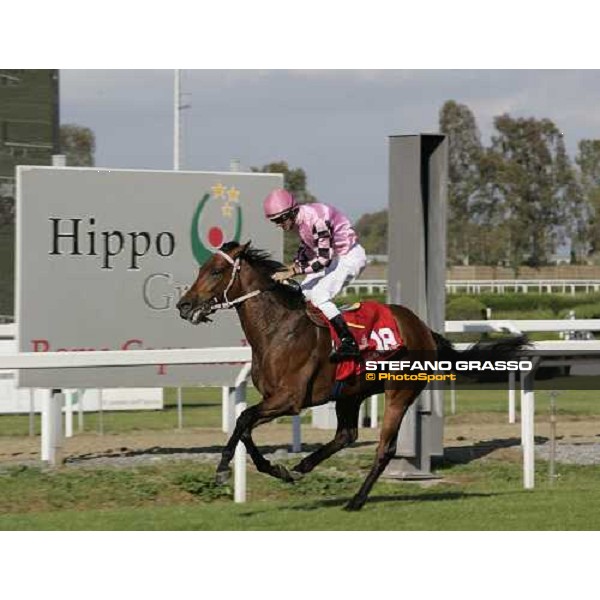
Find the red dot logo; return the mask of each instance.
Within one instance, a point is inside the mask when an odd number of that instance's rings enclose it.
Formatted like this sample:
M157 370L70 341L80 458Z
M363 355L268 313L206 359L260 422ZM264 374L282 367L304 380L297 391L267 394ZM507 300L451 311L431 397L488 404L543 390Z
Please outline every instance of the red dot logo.
M199 265L204 264L226 241L230 239L239 243L243 224L242 211L239 205L233 206L225 205L221 207L221 215L218 211L218 204L213 204L204 215L204 211L211 198L210 193L205 193L194 211L191 223L191 240L192 252ZM228 210L224 210L227 206Z
M224 236L222 230L218 227L211 227L208 232L208 242L214 247L219 248L223 244L223 240Z

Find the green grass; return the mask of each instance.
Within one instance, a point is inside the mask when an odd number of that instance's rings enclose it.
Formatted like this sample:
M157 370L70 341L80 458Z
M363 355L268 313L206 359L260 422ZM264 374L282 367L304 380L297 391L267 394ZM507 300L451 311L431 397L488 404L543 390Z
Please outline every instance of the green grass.
M148 430L171 430L177 428L176 389L166 389L165 409L161 411L106 411L103 416L104 433L124 433ZM183 390L184 411L184 427L196 427L221 428L221 388L187 388ZM457 388L457 414L498 413L507 413L507 388L505 384L493 384L496 389L483 389L476 384L468 384ZM600 417L600 404L597 390L560 390L557 398L558 414L582 417L595 415ZM0 436L26 436L29 431L29 415L0 415ZM536 410L538 414L548 414L550 399L550 390L537 390L536 395ZM99 413L86 413L84 420L84 432L97 432L99 428ZM252 388L248 389L248 402L252 404L258 401L258 393ZM450 415L450 391L445 391L445 414ZM384 404L383 395L379 394L379 417L383 416ZM35 423L36 436L40 434L40 416L36 414ZM308 424L311 419L309 410L303 414L302 422ZM288 423L291 418L282 418L277 422ZM548 383L547 385L558 387L557 383ZM517 390L517 407L520 394ZM557 379L550 381L561 382Z
M145 430L163 430L176 428L178 423L176 400L176 388L166 388L165 393L164 409L160 411L147 410L143 411L104 411L102 418L105 432L122 433ZM221 388L184 388L182 393L183 403L183 418L185 426L194 427L221 427ZM0 415L0 436L18 436L27 435L29 431L29 415ZM84 432L98 432L100 416L97 412L85 413L84 420ZM40 434L40 416L36 414L35 425L36 434ZM251 401L255 400L256 393L254 389L249 389L248 396ZM74 417L75 424L78 417Z
M84 432L97 432L100 426L99 421L102 417L104 432L119 433L148 430L164 430L175 429L178 425L176 388L166 388L163 411L105 411L102 416L95 412L84 414ZM221 427L221 388L184 388L182 393L183 405L183 419L184 427ZM21 414L0 415L0 436L24 436L29 434L29 416ZM247 393L247 400L250 405L259 401L258 392L250 386ZM41 424L40 415L35 416L35 433L39 436ZM302 418L303 423L310 422L310 413L305 413ZM284 423L290 422L291 418L281 418L275 422ZM77 417L74 415L74 427L77 428Z
M50 471L32 467L9 467L0 472L0 530L166 530L498 530L595 530L600 529L600 512L589 509L600 501L600 470L593 466L558 465L559 479L550 487L546 462L536 461L536 490L522 490L522 473L517 447L511 460L491 454L464 464L443 463L435 470L444 480L430 488L418 484L379 480L363 512L348 514L340 509L357 491L373 459L372 448L333 458L293 487L258 473L250 465L248 476L248 503L240 505L233 504L231 488L214 486L214 465L187 461L174 462L165 460L147 466L98 468L68 466ZM476 424L479 415L507 414L507 393L503 385L496 390L458 389L457 418L468 417ZM175 428L175 390L168 391L166 412L114 413L105 422L105 430L126 432L141 429ZM186 419L220 426L220 389L185 390ZM595 391L569 391L558 395L559 413L585 419L600 412ZM547 414L550 398L548 391L535 394L538 414ZM18 417L0 417L0 432L6 435L5 423ZM85 418L90 428L95 424L90 415ZM449 413L449 394L445 394L446 409Z
M457 389L456 402L456 414L497 413L508 413L508 392L506 386L501 385L495 390L487 389L483 391L475 386L472 385ZM558 415L568 415L576 417L600 416L600 403L597 390L559 390L556 398ZM551 395L549 390L538 390L535 395L536 409L537 414L548 414L550 409ZM450 415L450 391L445 391L445 414ZM520 399L520 393L517 389L516 402L518 407Z
M600 529L600 512L593 509L600 499L600 471L594 467L559 465L560 478L551 488L546 481L547 465L538 461L536 490L522 490L520 465L488 458L463 465L447 465L441 470L446 480L432 487L381 480L374 488L370 501L360 513L347 513L340 510L358 487L372 457L360 455L351 459L346 457L330 461L328 466L291 486L251 471L248 480L249 496L247 504L237 505L232 502L230 488L216 488L212 483L213 470L210 466L174 463L142 468L93 470L66 468L47 473L34 469L14 469L0 476L0 513L0 530L20 529L83 530L480 530L594 530Z

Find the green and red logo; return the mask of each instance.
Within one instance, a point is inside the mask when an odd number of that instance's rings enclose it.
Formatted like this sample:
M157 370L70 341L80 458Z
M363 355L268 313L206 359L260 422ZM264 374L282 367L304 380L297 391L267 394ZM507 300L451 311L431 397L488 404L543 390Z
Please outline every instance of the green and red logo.
M199 202L194 212L191 228L191 244L193 253L199 265L203 264L224 243L230 241L240 242L242 226L242 211L239 205L240 192L233 186L228 188L219 183L211 187L211 193L206 193Z

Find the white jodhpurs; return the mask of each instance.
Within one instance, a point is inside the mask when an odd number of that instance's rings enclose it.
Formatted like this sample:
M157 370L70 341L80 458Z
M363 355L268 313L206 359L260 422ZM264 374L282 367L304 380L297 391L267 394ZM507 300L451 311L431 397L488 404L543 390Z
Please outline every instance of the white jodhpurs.
M366 254L364 248L356 243L347 254L335 257L328 267L319 272L307 275L301 285L304 296L322 311L329 320L341 313L332 300L349 282L360 274L366 264Z

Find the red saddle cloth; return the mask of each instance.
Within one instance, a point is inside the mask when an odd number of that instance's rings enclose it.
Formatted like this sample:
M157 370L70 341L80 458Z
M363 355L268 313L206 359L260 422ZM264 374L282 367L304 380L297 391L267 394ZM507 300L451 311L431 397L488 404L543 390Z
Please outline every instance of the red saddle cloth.
M358 306L342 312L343 317L354 337L361 351L362 361L348 360L338 363L336 373L336 380L341 381L353 375L359 375L365 368L364 360L382 360L394 353L399 348L404 345L396 322L391 311L386 305L373 301L366 301L358 304ZM339 346L339 338L328 320L322 317L328 324L335 347Z

